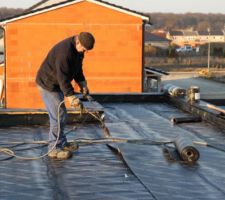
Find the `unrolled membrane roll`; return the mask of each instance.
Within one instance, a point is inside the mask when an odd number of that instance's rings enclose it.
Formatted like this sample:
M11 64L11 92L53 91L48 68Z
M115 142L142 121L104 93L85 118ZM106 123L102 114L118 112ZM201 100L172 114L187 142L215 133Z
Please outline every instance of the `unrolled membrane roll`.
M180 136L176 138L174 142L177 150L179 152L181 159L189 163L194 163L198 160L200 156L199 152L195 147L191 140L189 138L185 137L182 137Z

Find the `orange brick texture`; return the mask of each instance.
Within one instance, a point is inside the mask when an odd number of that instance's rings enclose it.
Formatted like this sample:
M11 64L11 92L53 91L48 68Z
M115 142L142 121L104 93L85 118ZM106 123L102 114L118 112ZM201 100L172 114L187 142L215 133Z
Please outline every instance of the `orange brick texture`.
M0 65L0 77L3 77L4 75L4 67L1 67Z
M53 45L65 38L79 33L81 31L89 31L93 33L96 39L96 44L94 49L86 54L83 65L84 72L91 92L96 93L122 93L127 92L132 93L141 92L142 86L142 19L138 17L123 13L113 9L90 2L83 1L72 5L66 6L50 11L32 16L12 22L9 22L6 26L6 97L6 108L44 108L40 95L35 83L35 77L40 65L48 52Z

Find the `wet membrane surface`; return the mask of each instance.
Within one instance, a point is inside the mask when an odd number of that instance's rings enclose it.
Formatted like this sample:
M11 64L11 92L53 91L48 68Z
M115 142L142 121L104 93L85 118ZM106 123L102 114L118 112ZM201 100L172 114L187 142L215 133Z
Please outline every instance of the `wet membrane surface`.
M225 193L224 185L225 181L225 149L224 145L225 135L222 130L206 122L190 123L186 123L175 125L171 123L170 119L174 117L186 117L191 116L165 103L127 104L104 104L106 116L105 122L110 131L111 136L133 139L147 139L157 141L173 140L176 136L184 136L189 138L193 141L207 141L212 147L196 146L200 153L200 158L197 163L191 165L187 164L176 158L169 152L174 150L174 145L151 145L129 144L110 144L114 147L118 148L121 152L122 156L109 148L104 144L81 146L78 151L74 152L73 159L62 161L51 160L46 157L35 161L26 161L13 158L0 154L0 199L73 199L174 199L225 199ZM13 127L0 129L0 137L1 143L5 142L29 140L46 140L48 137L48 126L33 126L31 127ZM103 137L103 132L99 124L88 124L85 123L77 125L75 130L68 134L68 139L81 138L98 138ZM12 145L6 145L11 148L19 155L28 156L39 156L47 151L46 146L34 145L20 145L12 147ZM72 126L67 126L67 131L74 127ZM7 147L2 144L1 147Z

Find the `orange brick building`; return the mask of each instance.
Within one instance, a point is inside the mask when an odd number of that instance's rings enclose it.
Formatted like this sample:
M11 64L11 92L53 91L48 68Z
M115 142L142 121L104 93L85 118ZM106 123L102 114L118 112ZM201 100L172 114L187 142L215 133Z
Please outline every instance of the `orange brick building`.
M21 15L0 22L0 25L4 28L5 34L5 81L6 89L5 93L6 99L5 108L43 108L43 104L38 90L35 83L35 79L36 73L41 63L52 46L64 38L71 36L82 31L88 31L93 33L96 39L96 45L94 49L87 54L84 60L83 67L89 87L92 93L122 93L126 92L133 93L142 92L143 82L143 40L144 24L150 20L147 16L112 4L96 0L75 0L57 4L25 13Z

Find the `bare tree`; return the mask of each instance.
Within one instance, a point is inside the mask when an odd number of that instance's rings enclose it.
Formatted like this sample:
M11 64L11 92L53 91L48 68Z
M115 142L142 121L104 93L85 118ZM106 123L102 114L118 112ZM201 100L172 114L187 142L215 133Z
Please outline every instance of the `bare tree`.
M172 13L146 13L151 17L151 21L153 24L153 28L156 29L169 29L167 30L176 29L183 29L192 28L195 30L206 30L209 26L213 30L220 30L224 28L225 16L225 14L213 14L193 13L178 14Z

